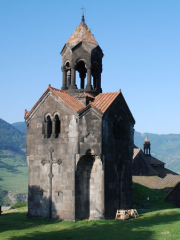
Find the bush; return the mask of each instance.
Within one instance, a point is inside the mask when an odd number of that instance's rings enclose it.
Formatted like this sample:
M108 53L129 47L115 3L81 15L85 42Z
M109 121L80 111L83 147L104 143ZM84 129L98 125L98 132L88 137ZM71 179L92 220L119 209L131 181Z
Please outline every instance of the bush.
M18 201L11 207L15 209L17 208L26 207L27 207L28 203L27 205L27 202L24 202Z

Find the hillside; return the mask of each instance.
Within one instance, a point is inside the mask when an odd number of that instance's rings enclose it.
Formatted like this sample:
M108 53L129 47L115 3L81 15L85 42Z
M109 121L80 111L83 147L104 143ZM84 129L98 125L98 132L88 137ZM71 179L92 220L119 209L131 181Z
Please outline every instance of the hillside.
M0 118L0 200L0 204L2 200L7 203L7 199L5 196L7 192L5 191L10 191L13 193L27 193L28 185L28 167L26 161L25 151L26 143L26 124L23 122L14 123L11 125ZM143 133L135 132L135 145L143 149L143 144L146 136L148 135L151 143L151 154L166 163L166 167L176 172L180 172L180 134L174 134L162 135L147 133Z
M26 135L10 124L1 119L0 120L0 150L11 150L19 153L23 149L26 147Z
M15 122L17 123L13 123L12 126L19 130L21 132L25 134L26 134L26 123L24 122Z
M26 146L26 135L10 124L1 119L0 120L0 204L8 204L8 200L6 196L7 195L7 191L11 191L13 193L27 193L28 181L28 167L27 167L25 150Z

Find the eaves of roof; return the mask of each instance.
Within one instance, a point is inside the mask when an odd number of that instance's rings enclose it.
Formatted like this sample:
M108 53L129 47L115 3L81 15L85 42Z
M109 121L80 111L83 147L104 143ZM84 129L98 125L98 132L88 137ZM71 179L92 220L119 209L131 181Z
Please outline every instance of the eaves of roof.
M76 98L69 94L68 92L51 87L50 83L48 87L46 90L36 103L32 108L30 111L25 110L25 114L24 118L27 119L27 118L34 110L46 95L51 91L74 111L78 114L81 114L87 112L85 111L91 108L91 107L95 109L99 112L101 116L106 112L111 105L120 94L122 95L121 91L119 89L119 92L101 93L94 98L94 97L87 93L84 94L92 99L92 103L91 100L87 106L86 106L80 101ZM127 105L124 99L123 97L123 99L126 105Z
M25 113L24 118L26 119L34 110L42 100L50 91L52 92L59 98L64 102L73 110L77 113L79 112L86 107L84 104L83 104L78 100L65 91L64 91L51 87L50 83L48 87L46 90L43 94L31 109L30 111L25 110Z
M158 165L164 165L165 163L156 158L155 157L146 155L147 158L150 164L155 165L153 164Z
M133 151L133 160L134 160L141 150L141 148L134 148Z

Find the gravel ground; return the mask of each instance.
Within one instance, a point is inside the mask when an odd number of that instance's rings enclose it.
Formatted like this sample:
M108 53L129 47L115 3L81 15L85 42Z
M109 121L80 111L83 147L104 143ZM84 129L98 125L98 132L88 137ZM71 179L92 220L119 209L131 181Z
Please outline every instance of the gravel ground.
M9 210L11 207L12 206L1 206L1 211Z

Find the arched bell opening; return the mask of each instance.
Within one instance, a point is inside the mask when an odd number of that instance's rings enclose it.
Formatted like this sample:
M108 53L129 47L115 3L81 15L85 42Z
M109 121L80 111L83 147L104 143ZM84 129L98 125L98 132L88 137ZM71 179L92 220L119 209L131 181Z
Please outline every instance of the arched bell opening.
M77 86L80 86L77 88L81 89L85 89L86 76L87 70L85 66L85 62L82 60L81 60L77 63L76 68L76 72Z
M98 70L97 72L98 68L98 64L95 60L95 62L93 62L92 66L92 70L93 84L93 88L94 90L97 89L98 81Z

